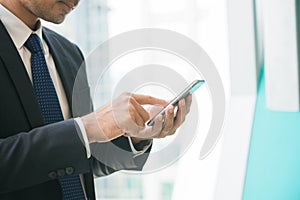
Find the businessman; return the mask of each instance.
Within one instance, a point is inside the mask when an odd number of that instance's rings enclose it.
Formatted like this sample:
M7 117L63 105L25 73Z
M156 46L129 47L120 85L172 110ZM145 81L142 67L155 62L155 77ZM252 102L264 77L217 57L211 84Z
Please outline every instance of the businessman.
M0 0L0 155L0 200L27 199L31 200L78 199L95 199L93 175L104 176L123 169L134 170L141 170L148 156L153 138L162 138L175 133L177 128L182 124L189 110L191 102L191 96L179 102L177 114L174 116L174 107L169 107L162 126L163 118L158 118L156 128L145 130L145 122L150 119L149 113L140 105L144 104L157 105L165 105L167 101L148 96L125 93L110 103L95 111L92 110L88 85L86 78L82 81L81 88L78 95L83 99L80 112L75 114L72 110L72 92L76 75L84 59L78 47L58 34L41 26L40 18L55 23L61 23L67 14L77 6L80 0ZM127 157L120 159L106 148L112 143L128 152ZM110 166L98 160L91 153L91 146L100 149L99 155L110 159ZM115 120L114 115L122 116L121 120Z

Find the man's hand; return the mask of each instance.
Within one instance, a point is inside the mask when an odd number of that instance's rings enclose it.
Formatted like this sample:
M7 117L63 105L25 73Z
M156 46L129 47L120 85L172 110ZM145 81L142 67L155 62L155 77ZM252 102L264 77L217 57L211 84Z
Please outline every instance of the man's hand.
M188 95L185 99L180 100L178 104L178 109L175 115L174 110L174 106L170 106L167 110L165 116L164 122L162 123L163 116L159 116L156 120L154 126L147 127L140 131L135 135L129 134L131 133L126 133L125 135L131 136L133 143L137 143L141 141L142 140L156 138L163 138L170 135L173 135L180 126L185 120L186 115L189 113L191 104L192 102L192 95ZM154 106L152 110L150 110L150 118L158 112L163 108L159 106Z
M86 130L89 142L104 142L109 141L123 135L131 137L133 142L137 143L144 140L155 138L163 138L169 135L173 135L177 129L184 121L186 116L189 112L192 100L192 96L190 95L178 102L178 109L175 115L174 110L174 106L170 106L167 110L165 116L158 116L155 121L155 125L146 127L145 123L166 104L168 103L167 101L149 96L128 93L124 93L112 102L106 105L92 113L86 115L81 118ZM141 106L147 104L153 106L150 114Z
M153 105L159 105L163 106L167 104L166 101L149 96L134 94L124 93L112 102L99 109L94 112L87 115L81 117L86 130L89 142L106 142L125 134L126 133L130 135L139 136L139 132L145 128L145 124L150 118L149 113L141 106L146 104Z

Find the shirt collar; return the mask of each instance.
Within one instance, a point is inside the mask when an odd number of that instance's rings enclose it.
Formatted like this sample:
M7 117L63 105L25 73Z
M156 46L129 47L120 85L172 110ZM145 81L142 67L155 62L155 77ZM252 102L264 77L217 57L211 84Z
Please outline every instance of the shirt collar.
M37 26L38 26L36 31L32 31L27 25L12 13L2 5L0 3L0 19L4 25L13 41L17 49L18 49L22 48L24 44L31 34L34 33L38 35L40 37L41 41L43 41L42 34L42 26L40 20L36 23L38 23Z

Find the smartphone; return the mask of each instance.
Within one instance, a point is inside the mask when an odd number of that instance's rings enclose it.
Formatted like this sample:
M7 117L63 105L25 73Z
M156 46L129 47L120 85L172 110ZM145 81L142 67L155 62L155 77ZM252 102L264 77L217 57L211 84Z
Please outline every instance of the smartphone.
M171 101L165 106L164 107L163 109L153 116L153 118L148 121L147 124L149 126L153 126L155 121L156 117L160 115L164 115L168 107L172 105L175 106L177 105L180 100L186 97L190 94L197 90L205 81L203 80L195 80L190 84L183 90Z

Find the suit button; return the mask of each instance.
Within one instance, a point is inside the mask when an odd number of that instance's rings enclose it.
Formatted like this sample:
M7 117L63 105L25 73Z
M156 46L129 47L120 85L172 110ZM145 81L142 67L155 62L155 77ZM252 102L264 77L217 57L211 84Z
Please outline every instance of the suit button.
M59 177L63 177L65 175L65 171L62 169L58 170L57 169L57 174Z
M53 171L49 173L48 176L49 178L53 179L57 178L57 173Z
M72 167L69 167L65 168L65 171L67 175L72 175L74 172L74 168Z

